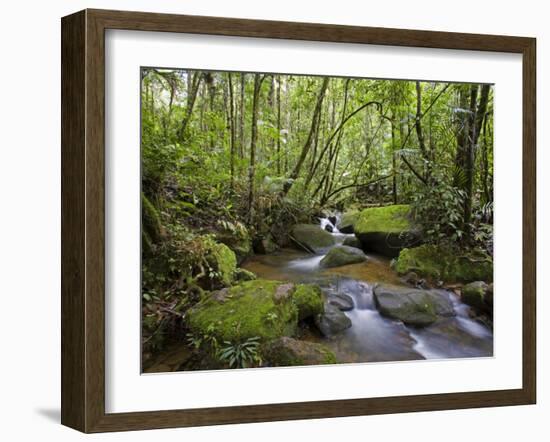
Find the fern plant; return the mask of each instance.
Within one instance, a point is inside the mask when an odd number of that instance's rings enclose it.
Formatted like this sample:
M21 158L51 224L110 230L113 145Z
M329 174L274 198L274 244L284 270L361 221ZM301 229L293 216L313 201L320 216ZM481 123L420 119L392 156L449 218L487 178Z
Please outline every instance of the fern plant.
M256 365L260 365L262 361L260 354L260 337L252 337L240 343L233 343L229 341L224 341L225 346L219 350L218 355L219 360L228 364L230 368L245 368Z

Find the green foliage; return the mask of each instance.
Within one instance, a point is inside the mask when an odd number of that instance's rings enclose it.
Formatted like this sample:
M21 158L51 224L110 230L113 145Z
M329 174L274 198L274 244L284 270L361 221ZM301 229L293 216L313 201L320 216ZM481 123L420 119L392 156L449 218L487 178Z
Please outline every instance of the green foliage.
M233 343L229 341L224 341L224 346L219 351L217 355L218 359L227 364L231 368L245 368L253 366L261 365L262 361L260 353L260 337L251 337L240 343Z

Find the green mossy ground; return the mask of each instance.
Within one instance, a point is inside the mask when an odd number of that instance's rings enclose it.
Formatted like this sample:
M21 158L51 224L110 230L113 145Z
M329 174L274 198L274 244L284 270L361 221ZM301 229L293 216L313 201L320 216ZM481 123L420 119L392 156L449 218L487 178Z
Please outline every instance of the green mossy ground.
M422 277L449 282L493 281L493 268L491 260L486 256L475 256L472 254L466 255L462 254L458 256L450 250L445 248L432 245L423 245L418 247L403 249L400 253L395 265L395 268L398 273L403 275L413 271Z

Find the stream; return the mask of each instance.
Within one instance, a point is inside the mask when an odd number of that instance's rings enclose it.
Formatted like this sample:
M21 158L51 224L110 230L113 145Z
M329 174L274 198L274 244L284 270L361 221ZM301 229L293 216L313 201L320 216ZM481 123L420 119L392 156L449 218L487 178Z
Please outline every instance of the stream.
M391 268L389 258L367 253L367 262L326 269L320 268L319 264L330 248L318 254L310 254L294 250L284 249L270 255L255 255L241 266L253 272L260 278L301 283L313 283L319 285L326 298L337 293L349 295L353 300L353 309L344 312L352 322L352 326L329 340L311 332L305 332L301 339L324 343L334 352L339 362L348 363L479 357L488 357L493 355L493 333L485 326L469 317L469 307L461 302L453 292L448 291L456 316L442 319L427 327L419 328L407 326L400 321L382 316L376 308L373 297L373 288L376 283L381 283L409 287ZM319 228L324 229L329 223L337 246L341 245L346 238L354 234L341 234L328 218L321 218Z

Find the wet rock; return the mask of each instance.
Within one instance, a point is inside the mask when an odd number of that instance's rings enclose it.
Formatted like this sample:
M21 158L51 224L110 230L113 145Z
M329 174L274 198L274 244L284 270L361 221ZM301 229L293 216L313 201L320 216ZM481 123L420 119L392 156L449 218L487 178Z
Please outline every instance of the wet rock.
M388 257L397 257L402 249L416 245L421 244L421 237L418 230L411 221L410 216L410 209L408 205L390 205L392 206L378 207L365 209L360 212L354 225L355 234L361 242L364 250L376 252Z
M334 229L333 225L329 224L326 224L324 228L327 232L332 233L333 233Z
M358 220L359 211L353 210L343 214L338 225L338 228L341 233L349 234L354 233L354 223Z
M429 325L437 321L438 318L445 317L454 316L455 314L451 301L447 293L443 290L423 290L389 286L379 286L374 287L373 293L376 306L382 315L399 320L408 325L421 327Z
M289 366L312 365L333 364L337 362L334 353L325 346L321 344L303 341L287 337L283 337L269 343L264 349L264 357L268 364L272 366Z
M469 305L480 311L487 311L492 310L493 292L491 283L491 289L484 281L476 281L465 285L462 289L461 299L464 303Z
M354 303L352 297L343 293L340 293L329 296L328 301L329 304L334 306L338 308L339 310L344 311L348 311L354 309Z
M341 245L343 246L337 246L331 249L324 258L320 262L320 267L325 268L337 267L345 265L363 262L367 260L365 254L359 249L352 247Z
M337 223L337 217L334 215L332 215L327 218L334 227Z
M343 241L343 245L351 247L356 247L354 248L362 249L362 247L361 243L358 238L354 236L352 236L345 238L345 240Z
M441 280L449 282L454 282L491 281L493 276L493 268L492 261L487 255L474 255L473 253L457 255L447 248L427 244L417 247L402 249L395 264L396 271L402 275L412 272L416 272L419 276L436 280Z
M292 227L291 232L291 239L299 246L300 250L306 249L313 252L321 252L334 245L335 244L335 240L334 236L319 227L319 225L307 224L297 224Z
M273 240L271 236L270 236L256 238L253 243L253 249L256 254L269 254L273 253L278 250L278 246Z
M322 334L326 337L332 337L352 326L351 320L341 311L336 307L330 304L326 304L324 313L315 317L315 324Z

